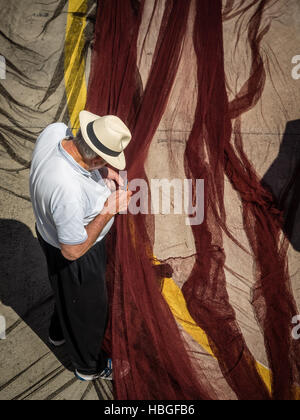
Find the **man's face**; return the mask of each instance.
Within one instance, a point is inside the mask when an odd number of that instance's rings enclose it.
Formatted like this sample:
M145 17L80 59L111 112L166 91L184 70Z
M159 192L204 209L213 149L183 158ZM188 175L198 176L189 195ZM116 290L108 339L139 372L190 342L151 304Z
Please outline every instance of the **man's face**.
M96 170L100 169L106 165L106 161L102 158L99 156L94 159L93 159L88 162L89 168L90 171L95 170Z

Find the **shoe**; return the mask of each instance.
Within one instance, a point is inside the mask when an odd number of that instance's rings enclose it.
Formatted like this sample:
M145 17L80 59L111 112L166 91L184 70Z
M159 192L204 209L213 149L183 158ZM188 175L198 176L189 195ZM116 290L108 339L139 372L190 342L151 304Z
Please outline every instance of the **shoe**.
M99 379L101 379L111 381L113 380L113 374L112 359L108 359L107 364L107 366L104 370L100 375Z
M59 341L51 339L50 336L49 336L48 340L50 344L54 346L55 347L59 347L63 346L66 342L65 339Z
M102 379L106 380L110 380L110 381L114 380L113 371L113 367L112 360L108 358L107 367L101 374L99 378ZM121 363L120 370L119 374L121 378L123 378L129 374L130 370L130 366L128 362L124 360L122 360Z
M83 382L89 381L93 381L99 379L100 375L100 374L87 375L80 373L76 370L75 371L75 376L81 381L85 381Z
M75 370L75 375L77 378L78 379L82 381L93 381L99 379L111 381L113 380L112 364L112 360L110 359L108 359L107 363L107 367L100 373L98 373L90 375L83 374L81 373L77 370Z

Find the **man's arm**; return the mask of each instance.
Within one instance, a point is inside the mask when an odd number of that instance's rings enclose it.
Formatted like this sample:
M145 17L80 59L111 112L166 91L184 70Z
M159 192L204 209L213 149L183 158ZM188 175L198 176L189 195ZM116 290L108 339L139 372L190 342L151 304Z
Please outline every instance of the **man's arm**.
M74 261L78 259L86 253L95 243L104 228L114 215L122 211L126 211L132 194L130 191L126 192L121 190L118 190L111 195L106 202L105 206L101 213L91 222L85 227L87 232L88 236L87 240L83 243L78 245L71 245L61 244L61 250L62 254L67 260Z
M77 245L71 245L61 244L61 250L62 254L67 260L74 261L78 259L86 253L95 243L97 239L106 225L112 218L115 215L111 214L104 214L100 213L95 219L86 226L86 229L88 236L87 240L83 244Z

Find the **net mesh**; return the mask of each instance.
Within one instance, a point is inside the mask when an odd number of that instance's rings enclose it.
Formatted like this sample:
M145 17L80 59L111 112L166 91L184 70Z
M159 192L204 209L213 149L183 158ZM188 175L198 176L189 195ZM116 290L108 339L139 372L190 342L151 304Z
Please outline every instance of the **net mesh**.
M243 127L243 116L257 106L265 89L268 67L264 59L261 44L271 28L271 19L283 5L283 1L269 0L237 1L204 0L99 0L88 94L87 110L99 115L114 114L123 119L132 131L133 140L125 151L129 181L142 178L150 188L149 158L158 158L153 148L153 143L166 145L162 165L168 167L168 173L192 180L203 179L205 187L204 222L189 228L193 238L193 255L171 255L159 266L154 257L158 218L151 214L118 216L107 242L109 259L107 276L110 298L110 325L106 339L106 349L112 351L115 370L115 390L117 399L270 399L296 399L299 380L299 341L291 339L292 319L298 311L289 275L288 258L289 239L283 233L284 221L283 202L279 207L270 188L261 182L261 177L247 155ZM252 285L249 292L250 308L257 323L258 333L262 335L271 385L271 392L239 320L229 292L226 273L227 247L228 239L243 252L252 267ZM248 53L245 63L245 81L236 83L236 90L232 87L224 50L224 25L234 19L235 50L246 44ZM172 275L177 282L184 304L195 328L207 337L207 353L203 349L204 345L184 331L163 291L165 282ZM229 226L226 193L230 187L239 202L242 224L243 238L237 237ZM180 233L184 238L188 229L179 219ZM181 151L182 174L177 167L179 147ZM241 278L239 273L232 269L233 278ZM177 233L165 233L168 238Z

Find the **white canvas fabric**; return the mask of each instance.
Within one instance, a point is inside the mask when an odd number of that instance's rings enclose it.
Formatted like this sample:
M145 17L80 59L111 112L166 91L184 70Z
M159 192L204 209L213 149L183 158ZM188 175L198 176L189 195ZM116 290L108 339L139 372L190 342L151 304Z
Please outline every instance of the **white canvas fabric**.
M37 229L45 241L56 248L61 248L61 244L74 245L84 243L87 238L86 226L101 212L107 199L112 194L98 171L89 172L79 165L62 147L62 140L68 136L68 127L62 123L55 123L47 127L38 138L33 154L30 176L30 193L37 224ZM109 231L114 221L113 217L102 231L96 242L102 240Z

